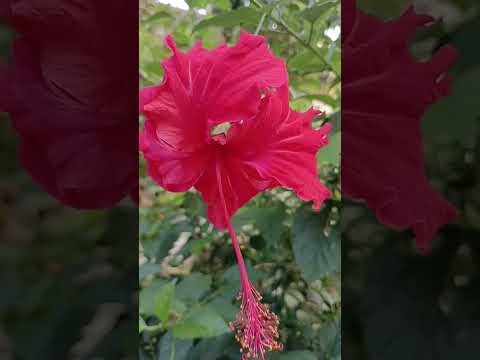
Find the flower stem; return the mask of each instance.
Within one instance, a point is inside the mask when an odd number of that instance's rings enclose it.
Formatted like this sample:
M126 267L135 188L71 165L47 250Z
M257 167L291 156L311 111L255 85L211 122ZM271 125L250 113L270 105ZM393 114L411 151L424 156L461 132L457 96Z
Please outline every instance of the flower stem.
M221 175L221 170L220 165L222 159L218 158L216 164L216 173L218 188L222 205L224 212L225 221L226 221L235 255L238 264L240 276L242 287L244 291L248 291L250 288L250 283L246 269L245 263L242 255L239 243L237 239L235 231L233 226L231 222L231 218L228 212L227 206L226 204Z

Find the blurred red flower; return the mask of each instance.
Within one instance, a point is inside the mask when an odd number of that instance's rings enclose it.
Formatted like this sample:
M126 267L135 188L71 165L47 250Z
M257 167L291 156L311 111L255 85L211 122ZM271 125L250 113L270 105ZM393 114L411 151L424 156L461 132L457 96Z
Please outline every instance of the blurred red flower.
M138 118L136 101L138 85L138 57L130 55L138 51L138 18L127 15L136 13L135 4L124 2L84 0L81 5L74 1L52 0L1 0L0 13L16 32L10 61L0 64L0 111L8 112L19 139L19 152L22 165L42 188L64 204L78 208L108 208L138 189Z
M409 51L409 40L417 29L434 20L429 17L416 15L411 8L401 17L393 21L385 22L365 14L357 9L355 0L342 1L342 167L342 190L345 196L366 201L381 223L397 229L413 228L419 250L428 251L431 241L438 229L456 216L456 210L431 186L425 173L421 127L421 119L428 106L449 93L451 80L446 74L456 58L456 51L451 47L444 47L427 62L416 61Z

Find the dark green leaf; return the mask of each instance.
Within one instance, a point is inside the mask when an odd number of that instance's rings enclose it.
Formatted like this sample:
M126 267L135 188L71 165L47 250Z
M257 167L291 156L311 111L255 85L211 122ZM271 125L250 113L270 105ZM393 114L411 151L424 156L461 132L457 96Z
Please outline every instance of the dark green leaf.
M336 1L326 1L306 9L302 11L299 15L300 16L304 18L308 21L313 23L314 22L320 17L325 14L328 10L332 9L336 5Z
M321 149L318 154L317 158L320 163L326 162L338 166L340 162L341 140L341 131L332 132L332 133L329 137L329 144Z
M314 353L313 353L309 351L289 351L291 352L277 353L273 353L269 354L269 360L318 360Z
M156 274L160 272L160 265L158 264L151 263L147 263L142 265L139 267L139 280L140 282L144 280L148 276Z
M472 146L478 130L478 122L480 118L480 108L478 105L478 94L480 94L480 65L463 73L456 78L453 87L452 95L442 100L431 107L427 112L422 121L425 137L430 140L456 140L468 146Z
M147 26L151 26L155 24L164 19L173 17L172 16L172 15L166 11L160 10L153 15L143 20L142 21L142 25Z
M189 301L197 301L209 290L212 281L210 275L206 275L196 272L188 276L177 285L176 290L176 297L182 300Z
M142 333L147 326L144 320L140 315L139 317L139 333Z
M300 208L295 215L293 230L293 249L296 261L302 272L304 278L308 281L312 281L323 278L327 275L340 271L341 259L341 247L339 234L336 230L332 230L328 236L325 233L325 217L306 208Z
M155 303L155 315L164 323L167 321L171 310L174 297L175 293L175 283L169 283L160 289L156 296Z
M161 279L156 279L147 287L143 288L140 292L139 301L140 299L140 313L148 314L149 315L153 315L155 310L155 302L156 296L158 292L162 287L166 285L166 281Z
M228 12L220 14L210 18L201 21L195 26L194 31L207 27L214 26L231 27L239 25L254 25L258 23L261 19L262 13L251 7L242 7L242 8Z
M175 337L181 339L205 338L218 336L230 331L224 319L217 313L207 307L195 307L187 315L174 326L173 331Z
M161 339L158 346L157 357L158 360L185 360L189 351L193 344L193 340L183 340L175 339L173 335L172 331L168 331Z
M300 73L304 73L319 72L324 71L326 67L324 62L316 56L312 54L311 50L306 50L291 58L288 62L288 67L289 71L295 71Z

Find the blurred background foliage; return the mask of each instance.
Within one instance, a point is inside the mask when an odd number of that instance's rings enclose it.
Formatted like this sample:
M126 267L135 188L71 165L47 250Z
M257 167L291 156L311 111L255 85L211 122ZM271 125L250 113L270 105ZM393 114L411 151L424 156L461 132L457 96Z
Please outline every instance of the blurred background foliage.
M111 210L83 211L67 208L39 188L19 164L18 139L7 116L0 111L0 360L71 359L136 359L138 354L136 325L138 314L136 301L138 262L136 238L138 229L137 210L132 201L126 200ZM10 57L13 34L8 25L0 21L0 62Z
M480 114L478 103L480 91L480 52L477 44L480 31L480 2L473 0L396 0L387 2L382 0L359 0L359 7L378 18L391 19L398 17L408 6L414 5L417 12L430 15L439 20L427 28L418 31L411 43L412 53L420 60L428 59L441 46L452 43L461 54L451 73L453 80L452 94L430 107L422 120L427 172L432 184L460 210L460 216L455 222L443 228L435 239L433 253L429 256L422 256L414 249L412 232L395 233L380 225L368 210L360 205L343 200L341 217L342 239L342 328L343 356L345 360L390 360L451 359L476 360L480 351L480 307L480 226L480 135L478 125Z
M330 145L320 151L318 158L320 177L334 192L334 197L326 202L320 213L313 213L309 204L303 204L288 190L275 190L259 195L237 213L234 220L250 275L266 301L280 317L282 341L286 349L284 353L269 355L269 359L315 360L340 359L340 266L341 250L338 223L340 196L339 192L340 110L340 1L290 0L259 1L228 0L210 1L206 0L168 1L140 0L140 87L161 82L163 73L159 62L171 55L162 42L166 34L172 34L180 47L188 51L198 39L210 50L221 43L235 44L241 29L266 36L273 52L287 62L290 80L291 107L302 112L313 105L326 112L317 122L330 121L334 126ZM242 358L238 347L227 325L236 315L240 306L234 300L239 288L239 276L228 235L213 228L206 220L204 207L197 192L178 194L164 192L145 175L144 160L140 159L140 311L139 323L141 359L181 360L232 360Z

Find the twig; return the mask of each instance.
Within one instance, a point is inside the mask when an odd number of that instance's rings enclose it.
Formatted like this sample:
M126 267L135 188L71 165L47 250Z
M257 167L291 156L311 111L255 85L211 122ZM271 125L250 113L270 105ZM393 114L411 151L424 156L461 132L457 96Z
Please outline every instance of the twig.
M255 32L255 35L258 35L260 32L263 26L265 19L267 15L266 13L263 13L260 21Z
M285 29L285 30L305 47L314 53L322 62L327 68L335 74L338 79L340 76L330 63L327 62L324 58L311 44L307 42L298 34L287 24L283 20L269 12L268 16L279 25ZM261 9L265 6L261 0L251 0L257 7Z

